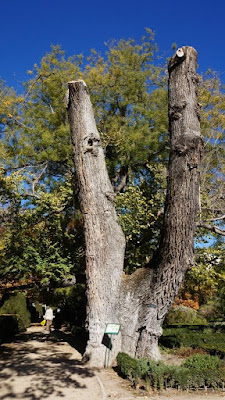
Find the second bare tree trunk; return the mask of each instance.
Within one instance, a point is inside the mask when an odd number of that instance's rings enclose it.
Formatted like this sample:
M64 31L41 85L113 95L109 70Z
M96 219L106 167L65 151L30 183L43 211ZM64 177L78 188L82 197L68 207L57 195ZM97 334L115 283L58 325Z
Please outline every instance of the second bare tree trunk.
M198 78L196 73L197 61L197 52L191 47L184 47L179 49L169 63L169 88L168 99L171 149L168 169L167 192L163 226L161 234L161 239L158 251L149 265L149 269L140 270L135 275L128 278L125 284L123 304L130 305L130 299L126 298L127 288L132 287L132 296L136 305L136 325L132 332L130 331L124 336L122 346L125 351L139 357L147 355L155 359L159 358L158 345L158 338L161 334L161 328L165 317L175 299L187 271L194 264L194 239L196 214L199 206L200 167L203 142L200 132L199 109L197 98L197 88ZM134 315L126 326L132 326ZM129 338L136 336L136 344Z

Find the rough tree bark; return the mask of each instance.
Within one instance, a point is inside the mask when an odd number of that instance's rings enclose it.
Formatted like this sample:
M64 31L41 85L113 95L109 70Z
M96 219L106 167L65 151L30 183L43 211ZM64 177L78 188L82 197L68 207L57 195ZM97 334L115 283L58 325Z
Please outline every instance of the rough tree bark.
M117 301L120 291L123 266L125 243L124 235L118 223L114 205L115 195L107 173L103 149L101 145L100 136L97 130L91 103L86 85L83 81L69 82L69 94L68 113L71 129L74 160L80 203L83 216L86 251L86 270L88 307L87 312L89 338L85 355L86 359L91 358L90 363L100 366L104 365L106 348L102 343L106 322L119 322L116 313ZM113 354L117 353L121 347L121 334L113 342Z
M123 234L118 224L113 203L114 195L107 173L99 135L96 128L92 109L86 86L83 81L69 82L68 116L71 128L75 167L79 190L79 195L84 221L84 230L86 245L87 283L89 338L86 351L86 356L92 366L104 367L106 350L102 342L106 323L118 321L121 325L121 335L115 336L112 345L111 363L119 351L124 351L132 356L141 357L146 355L159 360L158 338L161 334L162 323L176 296L186 272L193 265L193 243L195 228L195 219L198 206L199 192L200 162L203 143L200 133L199 110L197 99L197 77L196 73L197 53L192 47L183 47L176 52L169 64L169 125L171 141L171 148L168 173L168 183L163 226L159 248L151 263L130 276L122 276L125 243Z

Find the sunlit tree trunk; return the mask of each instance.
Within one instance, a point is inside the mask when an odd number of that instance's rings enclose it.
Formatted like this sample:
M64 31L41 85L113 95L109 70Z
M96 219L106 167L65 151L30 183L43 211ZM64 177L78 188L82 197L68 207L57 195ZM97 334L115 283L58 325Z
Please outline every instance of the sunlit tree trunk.
M86 359L90 358L90 363L102 366L105 360L106 348L102 343L106 323L118 322L117 309L117 304L121 286L125 244L124 235L118 222L114 205L115 195L107 173L103 149L101 145L100 135L97 130L91 103L86 85L83 81L69 82L69 96L68 113L72 136L73 155L79 193L79 198L83 216L86 251L86 263L87 297L88 302L87 317L89 337L85 355ZM113 355L121 349L120 335L115 338L113 345Z

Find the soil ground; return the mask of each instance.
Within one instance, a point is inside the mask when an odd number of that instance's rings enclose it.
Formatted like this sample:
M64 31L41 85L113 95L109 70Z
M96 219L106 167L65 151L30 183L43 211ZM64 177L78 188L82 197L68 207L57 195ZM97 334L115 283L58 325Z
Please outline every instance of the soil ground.
M89 368L81 363L81 354L71 346L70 334L62 331L54 332L50 335L44 334L42 326L33 326L25 333L17 336L13 343L5 343L0 346L0 400L60 400L144 400L204 400L202 399L214 400L225 399L225 393L191 393L172 391L167 391L160 394L146 394L146 392L135 391L130 387L129 383L118 376L115 371L111 369L105 370L100 370Z

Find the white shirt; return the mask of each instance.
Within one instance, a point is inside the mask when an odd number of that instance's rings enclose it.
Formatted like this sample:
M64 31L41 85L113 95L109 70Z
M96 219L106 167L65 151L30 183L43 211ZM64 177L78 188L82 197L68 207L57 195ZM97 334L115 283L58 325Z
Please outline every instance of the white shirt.
M50 308L46 310L44 317L46 320L53 320L54 317L52 308Z

